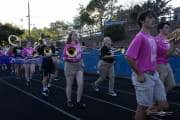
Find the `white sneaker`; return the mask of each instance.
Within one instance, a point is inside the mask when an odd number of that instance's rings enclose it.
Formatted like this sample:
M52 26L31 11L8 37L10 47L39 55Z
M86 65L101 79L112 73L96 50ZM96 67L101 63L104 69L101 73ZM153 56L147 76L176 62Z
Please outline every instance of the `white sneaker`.
M97 85L94 84L96 83L92 83L92 89L93 87L94 91L99 92L99 89Z
M118 94L113 91L109 91L108 94L114 97L117 96L117 95Z
M49 83L48 84L48 88L51 88L52 85Z

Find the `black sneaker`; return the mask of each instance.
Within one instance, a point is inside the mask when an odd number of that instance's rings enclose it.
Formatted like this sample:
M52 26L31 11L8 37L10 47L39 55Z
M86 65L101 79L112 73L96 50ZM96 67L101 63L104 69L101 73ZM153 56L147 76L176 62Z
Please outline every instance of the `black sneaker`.
M67 107L69 108L73 108L74 107L74 103L73 105L72 101L68 101L66 104Z
M40 93L42 93L42 95L47 96L45 97L49 96L49 90L45 90L44 92L44 90Z
M86 108L86 104L85 104L81 102L77 102L77 108L80 109L85 109Z

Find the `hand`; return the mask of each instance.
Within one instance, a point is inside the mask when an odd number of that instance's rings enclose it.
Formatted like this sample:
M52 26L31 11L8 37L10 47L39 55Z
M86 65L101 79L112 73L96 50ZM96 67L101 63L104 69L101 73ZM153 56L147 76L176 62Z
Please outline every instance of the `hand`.
M84 63L82 63L82 67L85 67Z
M137 80L141 83L144 83L145 81L144 75L142 74L141 74L137 76Z

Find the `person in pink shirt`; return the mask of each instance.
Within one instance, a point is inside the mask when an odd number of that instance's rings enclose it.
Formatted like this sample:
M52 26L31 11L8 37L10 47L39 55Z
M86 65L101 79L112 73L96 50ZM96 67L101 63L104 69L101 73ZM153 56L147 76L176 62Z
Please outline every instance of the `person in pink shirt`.
M166 93L163 84L159 78L159 74L156 70L157 64L156 58L157 52L157 47L156 42L154 38L150 33L150 30L153 28L155 19L155 15L151 11L147 11L142 13L141 13L138 19L138 23L141 28L141 30L136 35L130 44L127 50L126 54L126 58L129 64L132 68L133 69L132 78L132 82L134 86L136 94L137 106L137 108L135 116L135 120L142 120L146 119L146 115L150 113L153 109L155 103L158 102L157 107L158 110L162 110L166 107L167 107Z
M86 104L81 101L82 96L83 92L84 81L83 76L83 66L84 66L82 58L82 49L79 40L78 33L77 35L76 31L73 31L69 33L67 40L64 46L63 53L63 60L65 61L64 66L64 72L66 79L66 91L67 101L66 105L68 108L72 108L76 106L78 108L86 108ZM71 95L72 93L72 88L73 82L76 77L77 83L77 97L75 105L72 101ZM69 55L69 52L71 48L75 48L74 53L76 55Z
M26 62L24 65L23 64L25 71L26 85L29 86L30 86L30 81L31 83L32 76L35 71L35 64L28 63L27 60L28 62L28 58L32 58L33 57L34 49L33 47L32 49L32 43L29 41L28 41L25 48L22 50L22 55L26 60L27 64Z
M175 81L174 77L173 72L169 63L169 56L173 53L175 49L174 45L174 41L171 41L171 43L169 43L167 37L170 31L170 24L167 22L163 22L159 24L158 25L157 29L159 34L156 36L157 48L157 68L160 75L160 79L161 79L165 86L166 90L167 91L171 90L174 86L175 88Z

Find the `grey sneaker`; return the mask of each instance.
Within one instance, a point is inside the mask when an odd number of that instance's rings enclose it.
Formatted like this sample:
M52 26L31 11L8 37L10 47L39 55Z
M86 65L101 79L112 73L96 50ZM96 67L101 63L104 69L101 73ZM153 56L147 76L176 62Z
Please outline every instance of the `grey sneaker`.
M113 91L109 91L108 94L114 97L117 96L117 95L118 94Z
M69 108L73 108L74 106L75 105L71 102L73 101L67 101L66 106Z
M26 85L28 88L31 84L31 82L30 81L26 81Z
M48 95L49 97L49 90L46 90L41 92L42 94L43 95L47 97Z
M96 85L94 84L96 83L92 83L92 87L94 90L94 91L98 92L99 90L98 86Z

